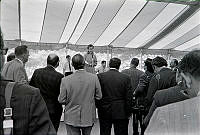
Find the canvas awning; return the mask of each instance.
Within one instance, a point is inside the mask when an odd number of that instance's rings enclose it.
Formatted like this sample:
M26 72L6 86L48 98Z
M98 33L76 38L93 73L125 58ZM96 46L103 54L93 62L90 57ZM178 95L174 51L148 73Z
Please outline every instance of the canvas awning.
M163 2L140 0L1 0L1 25L4 36L4 40L8 42L17 41L26 41L26 43L35 43L42 45L56 44L58 46L63 47L63 44L68 45L85 45L92 44L96 46L106 46L111 45L114 47L123 47L141 49L147 49L189 51L200 47L200 6L199 2L194 3L184 2L173 3Z

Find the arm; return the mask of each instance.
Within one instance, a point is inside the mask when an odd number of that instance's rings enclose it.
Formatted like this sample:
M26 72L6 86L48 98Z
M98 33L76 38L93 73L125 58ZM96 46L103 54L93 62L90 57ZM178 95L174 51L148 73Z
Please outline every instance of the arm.
M66 68L66 64L65 62L63 69L63 75L65 75Z
M64 104L66 104L66 95L67 97L66 93L67 95L66 91L67 91L65 87L64 77L61 82L60 91L60 93L58 99L59 103Z
M96 81L95 82L95 98L96 100L100 100L102 97L102 95L100 83L97 76L96 78L95 76Z
M137 97L144 93L145 94L146 94L145 91L146 86L147 88L147 83L149 83L145 80L146 78L147 77L143 74L144 75L140 76L139 82L137 88L135 89L135 93L134 91L136 97Z
M29 85L33 86L33 87L37 86L35 84L36 75L36 72L35 70L30 81Z
M144 120L144 123L143 123L145 127L147 127L152 116L154 112L157 107L157 106L154 100L147 115Z
M97 64L97 59L95 54L94 57L94 61L93 59L94 63L94 66L98 65Z
M146 101L147 106L149 106L150 107L152 103L153 99L153 97L155 93L158 88L158 83L156 78L154 77L156 76L152 77L151 81L150 79L149 87L147 92Z
M87 54L88 56L87 52L84 56L85 63L88 64L89 64L87 60Z
M29 134L34 135L56 135L56 132L50 119L48 111L45 103L38 89L36 89L36 91L31 101L32 101L30 107L30 115L29 130Z
M23 66L19 66L19 68L18 66L14 75L14 80L15 82L26 83L27 85L28 81L28 80L26 72Z
M132 111L132 103L133 99L132 101L133 97L133 90L131 86L131 80L132 79L128 78L126 86L126 108L128 117L131 115Z

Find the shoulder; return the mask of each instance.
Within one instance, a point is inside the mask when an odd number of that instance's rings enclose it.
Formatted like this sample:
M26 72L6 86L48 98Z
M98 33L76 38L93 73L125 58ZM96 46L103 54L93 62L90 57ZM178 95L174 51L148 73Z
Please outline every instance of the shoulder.
M159 73L161 75L169 75L169 76L173 74L175 75L175 71L174 73L171 69L167 68L162 69Z
M125 69L121 71L121 73L125 73L130 72L130 69Z
M83 55L85 56L83 57L88 57L86 56L91 55L87 53Z
M63 78L64 76L64 75L57 71L55 71L57 75L59 78Z
M44 69L45 68L37 68L39 69L35 69L34 74L41 74L42 71L43 73Z
M181 95L180 97L180 92L181 88L178 86L173 86L175 87L171 87L167 89L157 91L154 96L154 99L156 103L158 106L163 105L170 103L174 101L175 102L177 98L182 97Z
M144 72L138 69L135 70L141 75L145 73Z
M38 88L32 87L32 86L20 83L16 83L14 87L14 90L13 90L16 96L17 94L18 97L22 96L26 96L27 95L31 96L40 94L40 92Z
M11 65L15 67L16 68L23 68L23 65L18 61L14 59L15 60L13 60L9 62L8 61L8 65Z
M118 72L120 77L122 77L120 78L130 79L130 76L127 74L122 73L124 72Z
M84 72L87 77L90 78L96 78L97 76L97 74L90 73L88 72Z

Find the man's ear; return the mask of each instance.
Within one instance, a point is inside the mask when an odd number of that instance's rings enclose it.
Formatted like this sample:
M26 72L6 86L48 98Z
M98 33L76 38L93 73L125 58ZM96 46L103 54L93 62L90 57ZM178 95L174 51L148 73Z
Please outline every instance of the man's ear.
M190 74L181 73L181 75L184 79L186 83L186 85L189 89L190 87L191 89L192 79Z
M58 61L55 67L56 69L59 65L59 61Z

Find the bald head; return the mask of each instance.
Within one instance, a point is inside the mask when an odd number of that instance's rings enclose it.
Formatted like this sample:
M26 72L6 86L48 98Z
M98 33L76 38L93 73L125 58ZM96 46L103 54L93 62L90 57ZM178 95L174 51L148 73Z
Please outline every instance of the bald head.
M59 57L55 54L49 54L47 58L47 64L52 66L56 68L57 66L58 68L59 62Z

